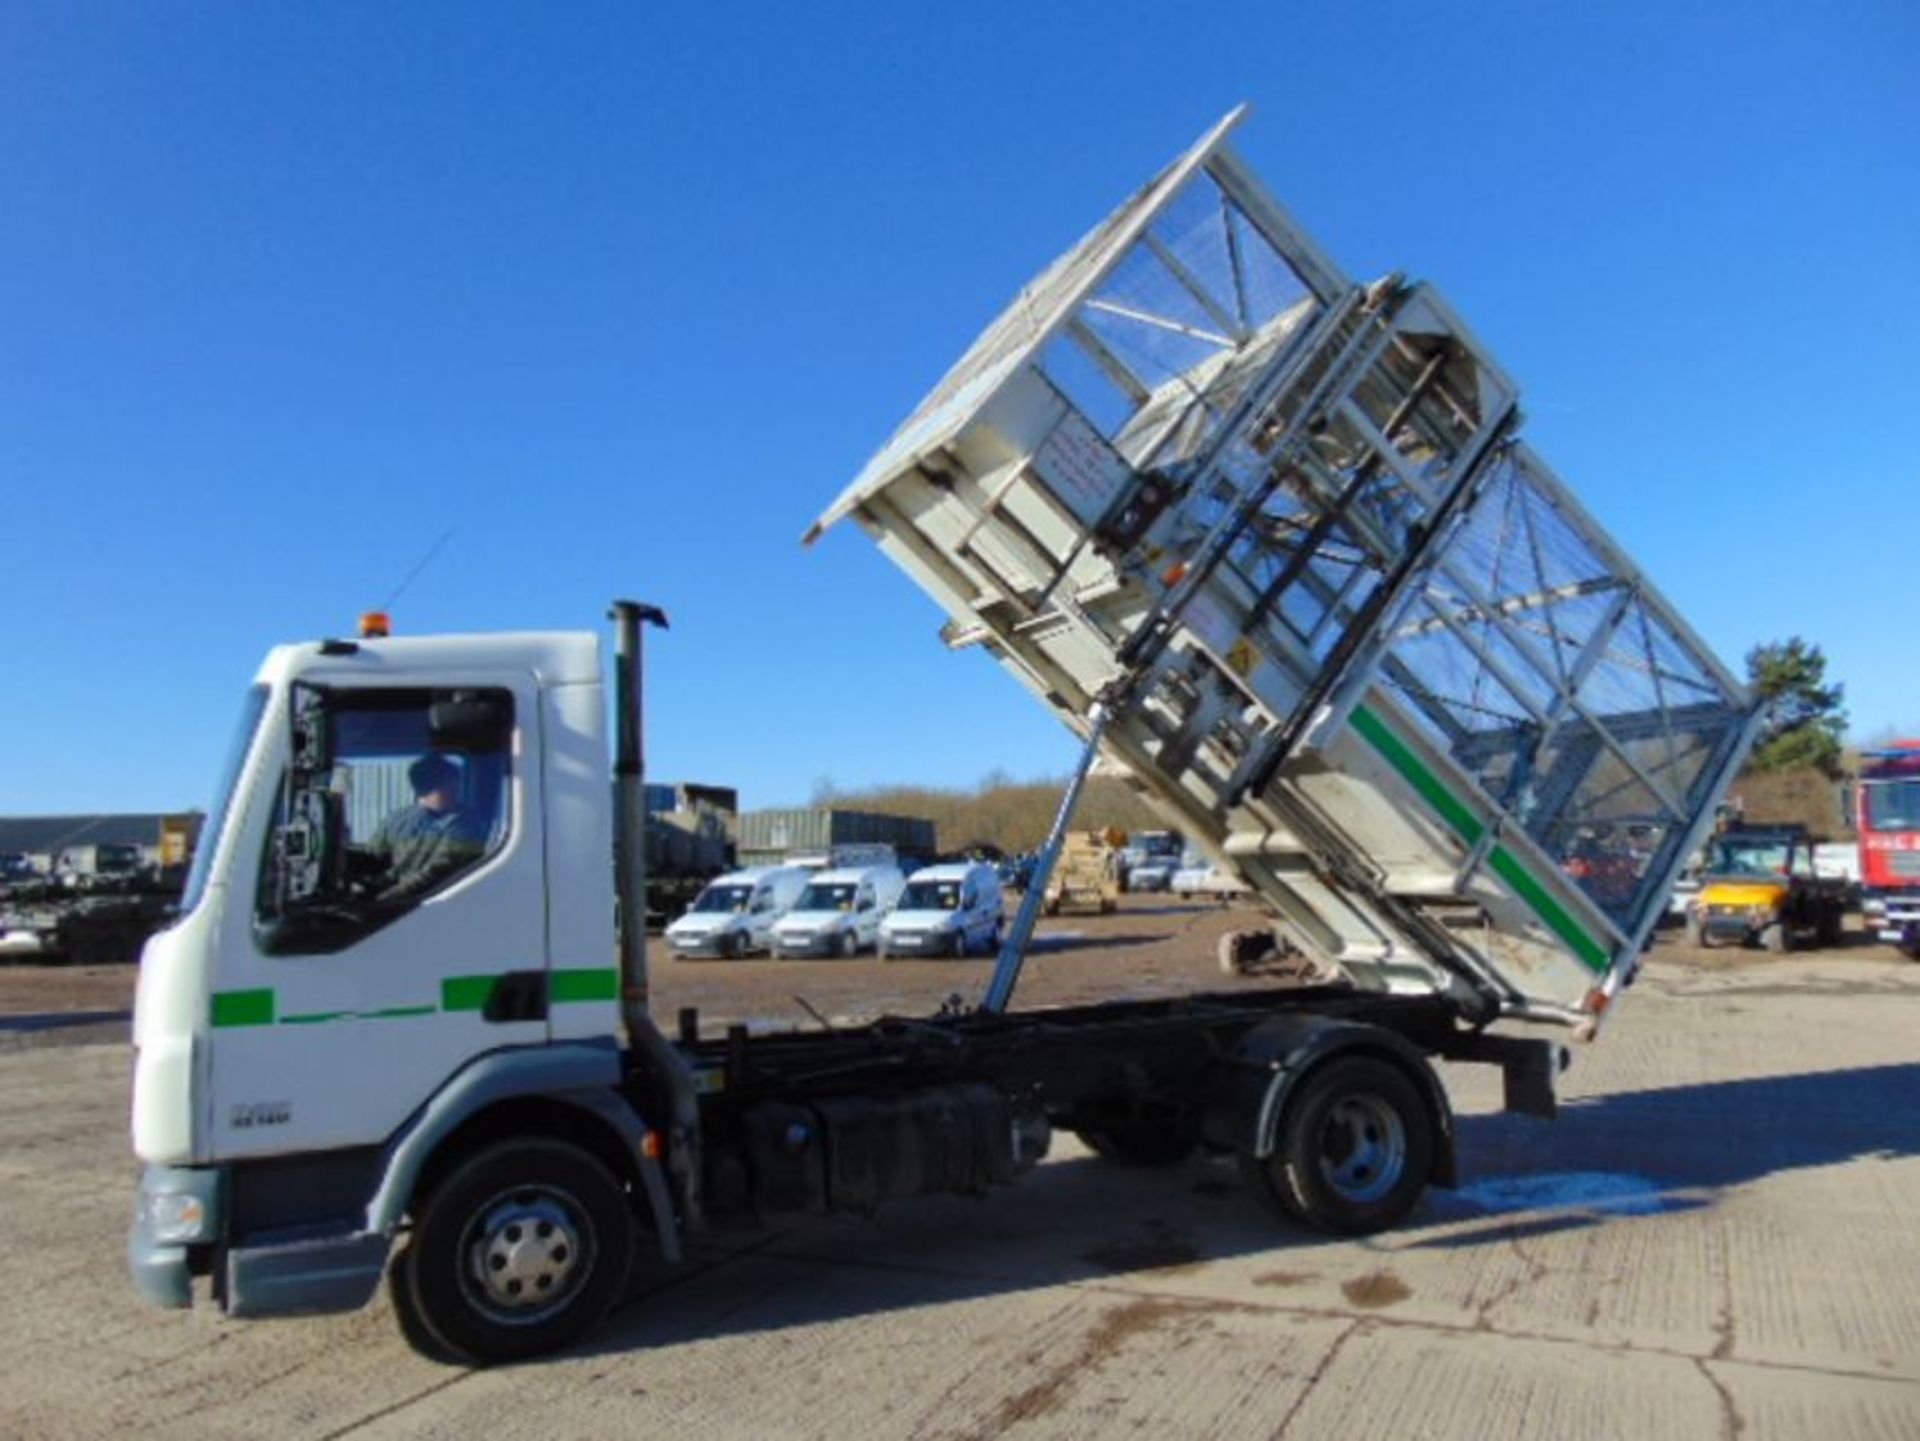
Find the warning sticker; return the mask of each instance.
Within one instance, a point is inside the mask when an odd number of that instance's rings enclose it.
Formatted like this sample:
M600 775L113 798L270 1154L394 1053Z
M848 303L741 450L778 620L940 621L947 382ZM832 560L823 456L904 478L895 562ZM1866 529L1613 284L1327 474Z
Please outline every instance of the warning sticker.
M1058 424L1032 458L1032 467L1045 484L1085 525L1094 524L1125 485L1131 470L1101 435L1077 415L1070 413Z
M1241 679L1246 679L1251 673L1258 660L1258 654L1247 638L1243 636L1230 647L1225 656L1226 663Z

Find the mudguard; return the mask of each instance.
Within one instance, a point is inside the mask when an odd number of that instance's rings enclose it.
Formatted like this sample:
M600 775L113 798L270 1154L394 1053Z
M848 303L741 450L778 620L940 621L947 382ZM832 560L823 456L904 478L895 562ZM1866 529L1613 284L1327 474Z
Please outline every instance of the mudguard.
M563 1044L495 1052L478 1058L449 1081L387 1145L381 1182L367 1206L365 1231L389 1235L398 1227L426 1165L439 1146L464 1123L488 1107L507 1100L534 1097L578 1109L614 1133L634 1165L646 1199L663 1260L673 1264L682 1259L679 1228L661 1166L643 1150L648 1128L616 1089L622 1079L620 1053L611 1042Z
M1289 1100L1307 1076L1335 1057L1352 1054L1374 1055L1402 1068L1428 1105L1434 1133L1434 1156L1429 1182L1446 1188L1458 1184L1454 1119L1445 1089L1423 1053L1398 1033L1378 1026L1330 1017L1301 1014L1276 1016L1247 1031L1226 1061L1227 1071L1203 1117L1203 1135L1209 1146L1264 1159L1274 1154Z

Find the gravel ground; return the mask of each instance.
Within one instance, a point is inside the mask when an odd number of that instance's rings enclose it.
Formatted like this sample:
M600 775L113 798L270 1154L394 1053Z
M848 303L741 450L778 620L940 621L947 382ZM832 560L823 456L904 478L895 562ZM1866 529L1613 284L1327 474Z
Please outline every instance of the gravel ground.
M1872 945L1784 958L1660 945L1596 1045L1578 1050L1554 1124L1500 1114L1498 1076L1482 1067L1443 1068L1459 1114L1463 1188L1432 1192L1406 1227L1365 1241L1330 1240L1280 1223L1214 1158L1143 1172L1095 1160L1069 1138L1022 1184L982 1200L943 1197L744 1236L639 1289L584 1348L537 1364L473 1373L426 1362L404 1348L384 1300L353 1316L251 1323L146 1310L130 1292L120 1257L135 1173L125 1143L126 1025L41 1031L0 1059L0 1184L14 1289L0 1324L10 1375L0 1390L0 1437L554 1437L632 1434L736 1438L1250 1437L1619 1438L1908 1441L1920 1435L1920 1235L1920 968ZM1055 922L1022 994L1029 1003L1193 983L1220 986L1210 941L1234 916L1136 903L1115 917ZM986 962L660 964L659 1004L699 1004L710 1018L791 1017L795 993L830 1015L880 993L883 1009L911 1009L985 982ZM9 1016L125 1007L131 977L0 974Z

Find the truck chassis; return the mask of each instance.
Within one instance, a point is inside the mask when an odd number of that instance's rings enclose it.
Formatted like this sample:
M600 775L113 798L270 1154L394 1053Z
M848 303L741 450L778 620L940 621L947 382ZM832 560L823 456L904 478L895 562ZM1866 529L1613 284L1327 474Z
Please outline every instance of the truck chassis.
M476 1119L421 1179L394 1285L410 1337L425 1350L471 1364L508 1360L566 1344L595 1323L623 1292L630 1266L678 1259L690 1235L787 1217L873 1211L886 1202L942 1192L977 1193L1018 1179L1046 1154L1053 1131L1072 1131L1100 1156L1139 1167L1177 1164L1200 1148L1237 1157L1250 1187L1286 1221L1340 1234L1369 1234L1403 1220L1428 1186L1455 1184L1454 1122L1430 1055L1503 1065L1510 1108L1550 1118L1562 1049L1550 1043L1462 1030L1449 1003L1432 997L1385 997L1333 986L1110 1003L1000 1015L978 1011L804 1033L699 1037L697 1015L682 1012L680 1049L699 1081L698 1183L670 1189L647 1167L657 1133L649 1127L635 1150L585 1113L505 1103L492 1124ZM623 1109L646 1118L662 1115L660 1079L643 1055L628 1059Z

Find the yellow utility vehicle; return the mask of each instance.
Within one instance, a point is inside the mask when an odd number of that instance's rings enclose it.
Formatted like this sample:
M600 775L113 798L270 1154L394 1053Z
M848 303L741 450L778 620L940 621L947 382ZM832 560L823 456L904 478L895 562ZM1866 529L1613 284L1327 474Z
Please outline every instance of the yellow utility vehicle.
M1756 942L1779 954L1804 945L1835 945L1841 941L1844 910L1844 883L1815 874L1814 839L1800 826L1784 827L1740 827L1729 830L1709 842L1707 867L1701 890L1689 910L1686 925L1688 942L1702 947L1725 941L1745 944Z

